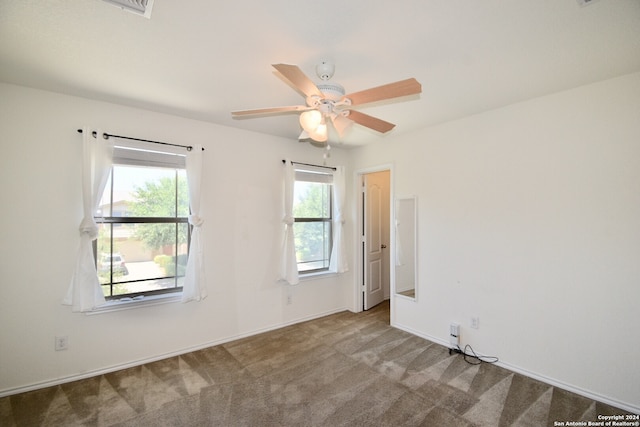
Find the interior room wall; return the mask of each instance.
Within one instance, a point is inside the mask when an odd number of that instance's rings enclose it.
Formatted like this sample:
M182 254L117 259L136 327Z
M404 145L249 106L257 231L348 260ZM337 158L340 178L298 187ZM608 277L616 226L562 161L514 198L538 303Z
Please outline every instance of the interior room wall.
M164 357L352 307L353 290L351 273L303 282L294 288L277 283L277 254L281 241L283 158L322 165L322 151L307 144L163 114L0 83L0 183L2 241L0 248L0 396ZM189 145L201 143L205 148L202 205L208 297L200 302L176 303L89 316L71 312L70 307L61 304L69 283L79 242L78 226L81 220L81 137L76 130L85 125L111 133ZM347 152L335 146L328 164L347 164ZM54 352L54 337L58 335L68 336L69 349Z
M640 343L634 329L640 322L640 185L640 74L633 74L524 102L382 141L354 151L352 165L355 170L388 161L394 164L395 194L413 194L418 196L418 301L392 298L396 326L448 345L448 326L452 321L461 324L461 345L470 344L478 353L499 357L503 366L640 413L640 370L636 369L640 354ZM479 318L479 329L471 328L471 317Z

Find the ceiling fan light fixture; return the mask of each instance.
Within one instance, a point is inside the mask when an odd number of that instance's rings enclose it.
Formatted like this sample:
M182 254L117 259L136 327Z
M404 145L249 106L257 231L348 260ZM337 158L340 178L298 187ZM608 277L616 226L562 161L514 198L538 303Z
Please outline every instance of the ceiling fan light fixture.
M310 133L316 130L323 120L323 117L321 112L317 110L310 110L304 112L300 115L299 120L301 126L306 132Z
M328 140L328 136L327 132L326 125L322 128L320 128L315 132L309 133L309 137L314 141L323 143L327 141Z
M327 124L325 123L321 123L316 129L314 132L310 133L310 137L316 141L321 142L326 142L328 139L328 133Z
M328 134L327 125L323 114L317 110L310 110L302 113L299 118L300 124L307 135L315 141L324 142L328 140Z

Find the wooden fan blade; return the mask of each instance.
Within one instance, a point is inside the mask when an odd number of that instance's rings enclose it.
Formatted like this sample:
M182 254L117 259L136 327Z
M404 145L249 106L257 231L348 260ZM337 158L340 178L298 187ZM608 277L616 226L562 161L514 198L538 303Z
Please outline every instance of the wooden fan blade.
M421 84L414 78L408 79L389 84L346 95L345 97L351 100L351 105L357 105L410 95L421 93Z
M271 64L277 70L292 84L308 97L314 95L322 97L323 95L317 87L296 65L280 64Z
M341 114L338 114L332 117L332 122L334 127L338 133L339 137L342 138L345 131L348 128L353 124L353 121Z
M269 108L257 109L247 110L233 111L231 114L235 116L262 115L283 113L305 111L311 109L310 107L300 105L298 106L275 107Z
M396 125L355 110L349 110L349 114L347 118L361 125L372 129L377 131L381 133L385 133L392 130Z

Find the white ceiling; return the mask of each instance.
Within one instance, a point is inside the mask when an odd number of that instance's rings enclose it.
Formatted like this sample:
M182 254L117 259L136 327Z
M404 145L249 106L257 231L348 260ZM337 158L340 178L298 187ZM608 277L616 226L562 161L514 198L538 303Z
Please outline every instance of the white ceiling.
M285 137L296 141L300 131L296 114L236 120L229 113L234 110L303 104L305 100L274 73L271 63L297 64L309 77L316 81L315 66L322 61L335 62L336 70L332 81L342 84L349 93L415 76L423 87L422 95L398 102L370 106L362 111L398 125L389 135L405 132L609 78L640 71L640 0L597 0L581 7L576 0L323 0L275 0L193 1L155 0L151 20L126 12L100 0L0 0L0 81L123 104ZM340 142L349 147L389 137L355 125Z

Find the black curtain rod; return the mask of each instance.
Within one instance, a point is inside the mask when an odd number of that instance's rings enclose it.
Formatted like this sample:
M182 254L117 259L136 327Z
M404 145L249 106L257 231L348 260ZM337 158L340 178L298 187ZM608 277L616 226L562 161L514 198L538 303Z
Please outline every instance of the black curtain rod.
M162 142L143 139L137 138L118 135L114 135L105 133L103 133L102 138L107 139L110 137L125 139L131 140L151 143L170 146L186 148L189 152L194 148L191 146L186 146L177 144ZM92 130L92 136L97 138L97 132ZM80 133L84 133L82 129L76 130ZM204 148L201 149L204 151Z
M311 164L298 162L291 161L292 166L294 164L295 164L307 166L322 168L330 169L335 171L338 168L334 167L324 166ZM286 162L286 160L284 159L282 161L284 165Z

